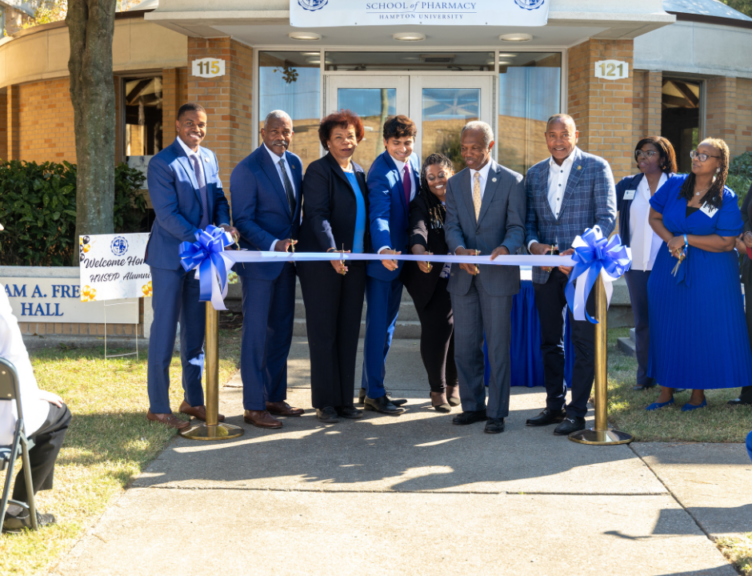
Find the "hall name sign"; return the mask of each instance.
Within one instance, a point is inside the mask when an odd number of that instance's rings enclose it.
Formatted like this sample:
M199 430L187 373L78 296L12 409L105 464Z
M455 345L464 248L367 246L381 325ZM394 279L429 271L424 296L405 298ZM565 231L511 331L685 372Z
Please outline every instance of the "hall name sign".
M290 22L293 27L331 27L418 24L474 26L546 26L550 0L391 0L290 0Z

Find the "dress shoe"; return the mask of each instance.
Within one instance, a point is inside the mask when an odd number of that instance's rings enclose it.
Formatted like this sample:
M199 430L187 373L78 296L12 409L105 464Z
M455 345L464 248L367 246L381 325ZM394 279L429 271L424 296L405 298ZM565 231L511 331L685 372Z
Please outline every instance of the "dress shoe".
M278 429L283 426L282 422L273 417L267 410L245 410L243 418L245 422L259 428L266 429Z
M190 426L189 422L179 419L173 413L161 414L155 414L148 410L147 413L147 420L159 422L168 427L180 430L184 430Z
M553 411L547 407L537 416L526 421L526 425L534 427L545 426L556 423L561 423L566 417L566 410Z
M655 411L663 408L674 405L675 401L672 397L669 401L661 403L662 402L655 402L646 407L646 411Z
M451 406L448 402L443 392L430 392L431 403L432 407L438 412L443 413L447 413L451 412Z
M291 407L286 401L282 401L280 402L266 402L266 408L269 413L276 416L300 416L304 413L304 409L296 408Z
M567 436L573 432L579 431L585 429L585 417L567 416L563 420L554 430L554 435L561 436Z
M363 415L363 411L357 409L353 406L342 406L336 408L336 413L341 417L348 419L360 419Z
M498 434L504 432L505 428L505 422L504 418L489 418L486 423L484 430L485 433L490 434Z
M752 401L748 401L745 399L739 398L728 401L727 404L730 406L752 406Z
M454 407L458 406L462 403L459 394L458 385L446 385L446 394L449 404Z
M364 409L366 410L378 412L390 415L399 415L405 412L405 409L397 406L390 401L387 396L381 396L383 397L373 399L373 398L366 397L364 401Z
M681 411L683 412L687 412L707 407L707 400L705 397L702 402L698 405L692 404L688 402L682 406Z
M21 514L17 515L6 514L2 527L2 532L15 533L21 532L26 529L33 529L30 512L24 509ZM57 523L55 517L51 514L42 514L37 511L37 522L40 528Z
M338 414L334 407L327 406L322 409L316 409L317 419L325 423L335 423L339 422Z
M456 416L451 420L454 425L467 425L479 422L488 420L485 410L480 410L478 411L464 411L460 414Z
M180 413L189 415L201 421L206 421L206 410L205 406L192 407L185 401L183 401L180 406L179 411ZM218 414L218 422L222 422L225 420L225 416L221 414Z
M650 384L643 384L645 385L638 384L633 387L634 392L635 391L642 391L651 389L656 387L657 385L656 383L652 383Z
M365 399L367 395L367 392L365 388L360 388L358 398L358 404L364 404ZM396 406L401 406L407 403L407 399L389 399L390 402ZM386 391L386 396L388 396L390 392Z

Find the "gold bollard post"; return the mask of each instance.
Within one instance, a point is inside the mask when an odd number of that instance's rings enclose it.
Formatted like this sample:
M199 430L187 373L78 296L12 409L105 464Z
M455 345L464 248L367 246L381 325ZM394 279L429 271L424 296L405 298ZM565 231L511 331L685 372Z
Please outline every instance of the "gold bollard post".
M635 438L631 434L608 428L607 397L607 301L604 283L599 275L595 285L596 318L598 322L595 327L595 377L594 381L595 403L595 427L575 432L569 435L569 439L575 442L584 444L597 445L627 444Z
M219 396L219 360L218 356L219 324L219 312L215 310L210 302L206 302L206 341L205 362L206 384L206 423L198 421L181 433L183 437L194 440L225 440L239 437L244 434L244 429L238 426L218 422Z

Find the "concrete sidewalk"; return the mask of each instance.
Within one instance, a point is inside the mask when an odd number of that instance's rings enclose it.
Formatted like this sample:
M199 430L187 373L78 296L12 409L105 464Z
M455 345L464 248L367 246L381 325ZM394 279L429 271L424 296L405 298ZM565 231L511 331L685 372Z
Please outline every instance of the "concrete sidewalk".
M504 435L483 435L483 425L453 427L451 417L433 412L416 340L395 341L386 377L393 396L409 397L408 412L399 418L368 414L361 420L323 426L310 410L303 418L287 418L282 431L264 431L242 424L241 388L224 387L221 407L231 423L244 425L246 433L240 440L207 444L177 438L117 502L52 573L70 575L149 574L327 574L332 573L437 575L452 574L703 575L734 576L735 572L706 534L750 531L752 465L737 458L738 445L694 447L650 444L591 448L552 436L552 429L525 428L525 419L539 412L545 400L543 391L513 389L512 410ZM307 342L301 338L294 341L290 364L290 403L309 408ZM702 490L698 494L684 472L692 471ZM694 469L698 460L706 463L702 472Z

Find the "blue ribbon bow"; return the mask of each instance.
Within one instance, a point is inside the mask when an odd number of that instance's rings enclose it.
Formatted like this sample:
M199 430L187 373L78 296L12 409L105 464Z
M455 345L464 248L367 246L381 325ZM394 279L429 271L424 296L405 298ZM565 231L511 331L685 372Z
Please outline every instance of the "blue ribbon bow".
M572 245L576 252L572 255L575 265L570 275L565 293L568 304L576 320L587 320L594 324L599 323L587 313L586 304L590 293L599 275L603 274L608 302L610 303L612 288L610 283L622 276L631 266L631 256L628 248L622 245L618 234L613 235L610 239L603 237L601 233L592 229L587 229L583 235L575 239ZM584 284L576 288L574 281L585 273Z
M222 255L225 247L233 243L226 233L220 228L210 225L204 230L196 231L196 243L182 242L180 246L180 262L184 269L188 271L198 268L200 285L200 301L211 301L217 310L226 309L222 303L228 284L228 264ZM216 301L219 295L219 302Z

